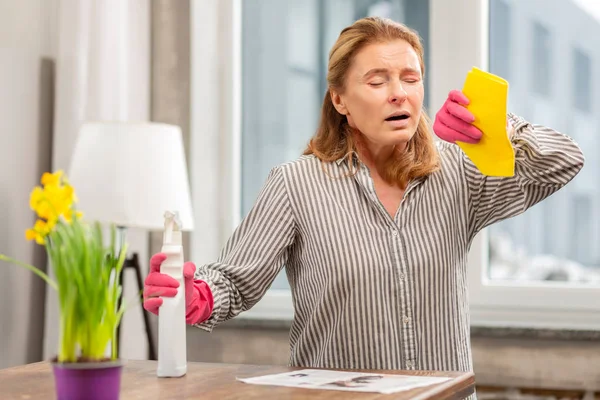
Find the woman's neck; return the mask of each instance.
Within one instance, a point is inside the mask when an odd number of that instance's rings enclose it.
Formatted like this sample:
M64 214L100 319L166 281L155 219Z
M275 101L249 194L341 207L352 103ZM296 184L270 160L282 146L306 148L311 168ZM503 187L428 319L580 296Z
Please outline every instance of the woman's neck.
M382 179L384 168L399 151L403 151L399 147L405 148L406 144L396 145L381 145L370 142L360 133L355 133L355 141L358 155L360 159L369 169L373 179Z

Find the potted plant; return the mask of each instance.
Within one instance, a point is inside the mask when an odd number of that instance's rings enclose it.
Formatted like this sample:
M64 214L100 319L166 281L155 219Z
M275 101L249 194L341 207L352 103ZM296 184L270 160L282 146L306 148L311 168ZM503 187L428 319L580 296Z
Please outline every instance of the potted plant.
M38 218L33 228L27 230L25 234L27 240L34 240L40 245L44 246L56 280L52 279L40 269L2 254L0 259L28 269L40 277L58 293L60 321L58 350L56 358L51 359L57 399L99 399L106 400L119 398L121 375L123 362L117 358L117 329L125 309L119 300L122 290L120 275L126 255L127 246L124 242L117 248L115 226L110 226L109 237L107 241L99 222L86 222L75 206L77 200L75 192L61 170L54 173L44 173L41 179L42 186L36 186L30 194L30 206L36 213Z

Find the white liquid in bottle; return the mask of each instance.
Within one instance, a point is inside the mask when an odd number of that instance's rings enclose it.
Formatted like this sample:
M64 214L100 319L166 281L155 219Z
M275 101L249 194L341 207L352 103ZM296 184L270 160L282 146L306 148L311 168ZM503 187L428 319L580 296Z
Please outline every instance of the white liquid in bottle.
M157 377L180 377L186 374L187 370L186 345L186 319L185 286L183 274L184 254L183 255L181 224L177 212L173 213L168 211L164 214L165 222L162 251L167 257L161 265L160 272L170 276L179 282L176 297L162 297L164 303L159 307L158 320L158 358Z

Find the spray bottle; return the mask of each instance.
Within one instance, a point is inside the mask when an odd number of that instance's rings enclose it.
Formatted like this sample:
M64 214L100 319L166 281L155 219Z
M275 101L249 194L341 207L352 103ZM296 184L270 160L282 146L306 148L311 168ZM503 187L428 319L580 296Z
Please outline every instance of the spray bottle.
M157 377L180 377L186 374L187 370L186 347L186 319L185 286L183 272L184 258L182 242L181 222L177 213L166 211L164 215L165 220L164 227L162 252L167 256L161 265L161 273L171 276L180 283L175 297L163 297L163 303L159 309L158 324L158 358Z

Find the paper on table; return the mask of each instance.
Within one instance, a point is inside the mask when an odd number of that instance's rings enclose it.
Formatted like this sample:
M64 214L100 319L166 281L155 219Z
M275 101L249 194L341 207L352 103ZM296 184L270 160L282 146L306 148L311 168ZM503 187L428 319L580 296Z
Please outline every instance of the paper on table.
M508 82L500 77L473 67L467 75L462 91L471 103L465 107L474 114L475 120L473 124L483 132L481 140L475 144L456 142L480 171L483 175L509 177L514 175L515 154L507 133L507 110Z
M417 376L352 372L329 370L322 370L305 369L290 372L247 378L236 378L242 382L252 384L281 386L311 389L371 392L387 394L445 382L451 379L447 377Z

